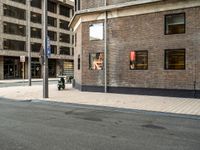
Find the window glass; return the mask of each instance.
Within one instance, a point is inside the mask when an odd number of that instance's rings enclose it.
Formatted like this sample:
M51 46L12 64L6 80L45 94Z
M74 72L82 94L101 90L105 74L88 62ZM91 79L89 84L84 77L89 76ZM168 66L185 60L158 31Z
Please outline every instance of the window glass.
M11 0L13 1L24 4L26 4L26 0Z
M80 0L75 0L75 11L81 10L80 9Z
M4 49L7 50L14 50L21 51L25 51L25 41L21 41L15 40L4 39L3 44Z
M165 34L178 34L185 33L185 15L183 12L182 14L178 14L166 15L165 18Z
M48 31L48 35L50 39L50 40L55 41L57 41L57 33L53 31Z
M48 16L48 26L58 27L57 26L57 19L52 17Z
M102 52L98 53L94 53L89 55L89 69L94 70L103 70L104 62L104 53Z
M18 8L3 4L5 5L3 5L4 9L3 7L4 12L4 16L7 16L12 17L17 19L26 20L26 11L23 9Z
M130 56L130 70L147 70L148 68L148 52L146 51L131 51Z
M33 38L37 38L41 39L41 29L33 27L31 27L31 37Z
M47 7L48 11L49 11L53 13L57 13L57 7L56 3L49 1L48 2L48 7L47 5L48 9Z
M69 22L68 21L60 20L60 28L62 29L69 30L69 26L68 28Z
M78 55L78 70L80 70L80 55Z
M51 53L53 54L57 54L57 46L55 45L51 45Z
M165 50L165 69L171 69L178 70L185 69L185 50L183 49L181 50Z
M4 33L17 35L24 36L26 35L26 27L24 25L20 25L6 22L3 23L4 27Z
M69 43L70 43L70 35L68 34L60 33L60 42Z
M41 25L41 14L33 12L31 12L31 22L36 23L40 23Z
M43 1L39 0L31 0L31 5L32 7L41 8L41 2Z
M60 47L60 54L65 55L70 55L70 48L68 47Z
M31 51L34 52L40 52L41 46L41 44L39 43L31 43Z
M60 15L67 16L65 17L70 17L70 8L66 7L67 6L60 5Z
M90 41L91 40L103 40L103 23L96 23L98 24L94 24L90 25L89 30Z

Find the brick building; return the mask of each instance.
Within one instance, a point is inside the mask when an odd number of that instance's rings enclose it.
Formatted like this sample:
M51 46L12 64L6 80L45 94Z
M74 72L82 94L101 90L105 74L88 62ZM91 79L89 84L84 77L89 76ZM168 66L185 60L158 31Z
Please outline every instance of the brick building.
M75 6L76 12L70 24L75 33L75 53L74 55L75 87L83 91L97 91L104 92L127 93L154 95L159 95L199 97L200 95L200 5L200 0L87 0L87 2L83 0L75 0Z
M42 40L43 4L41 0L32 0L30 3L30 10L28 4L28 0L0 0L0 79L21 79L25 73L25 78L28 78L28 65L27 30L28 23L30 23L30 29L31 37L30 41L31 55L32 58L31 63L31 70L32 78L41 78L42 74L42 68L39 61L39 55L42 44ZM51 49L51 56L49 59L49 77L56 77L57 74L64 73L73 74L73 32L68 27L70 20L73 15L73 11L74 3L68 0L48 0L48 35L50 39ZM23 66L20 60L20 56L26 56L25 69L23 73ZM28 12L30 12L30 18L27 17Z

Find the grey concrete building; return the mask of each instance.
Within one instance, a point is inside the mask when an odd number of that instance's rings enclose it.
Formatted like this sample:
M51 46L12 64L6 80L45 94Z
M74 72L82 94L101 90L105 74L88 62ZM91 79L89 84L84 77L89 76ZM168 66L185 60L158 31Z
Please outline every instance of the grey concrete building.
M75 39L74 70L75 68L75 87L83 91L98 91L105 92L128 93L156 95L186 96L193 97L200 97L200 18L200 0L88 0L87 2L83 0L75 0L75 14L69 25L74 29Z
M27 27L29 19L30 21L30 29L31 37L30 41L31 55L31 70L32 78L42 78L42 68L40 64L40 53L42 45L42 36L43 8L43 4L41 0L32 0L30 3L30 7L28 7L28 0L0 0L0 79L21 79L25 73L25 78L28 78L28 52L26 44L27 44ZM50 40L51 48L51 55L49 59L49 77L56 77L57 74L64 74L73 75L73 32L69 29L68 25L73 15L73 11L74 3L69 0L48 0L48 35ZM26 58L24 66L24 73L23 72L23 66L20 60L20 56L25 56ZM29 11L30 13L30 18L26 18Z

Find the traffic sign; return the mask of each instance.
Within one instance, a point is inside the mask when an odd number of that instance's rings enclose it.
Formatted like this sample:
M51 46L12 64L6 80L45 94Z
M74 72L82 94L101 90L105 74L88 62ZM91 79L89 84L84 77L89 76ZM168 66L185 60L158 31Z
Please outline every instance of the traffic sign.
M25 56L20 56L20 62L25 62Z
M47 36L47 56L50 57L51 53L51 48L49 36Z

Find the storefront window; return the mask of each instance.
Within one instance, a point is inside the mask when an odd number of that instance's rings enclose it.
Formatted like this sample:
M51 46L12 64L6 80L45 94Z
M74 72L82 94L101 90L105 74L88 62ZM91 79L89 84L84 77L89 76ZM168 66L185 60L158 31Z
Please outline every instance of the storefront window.
M148 68L148 51L131 51L130 56L130 70L147 70Z
M178 70L184 70L185 68L185 50L183 49L179 50L165 50L165 69Z
M101 53L90 54L89 57L89 69L94 70L103 70L104 62L104 53L101 52Z
M103 40L103 23L98 23L96 24L91 24L89 28L89 34L90 40Z

